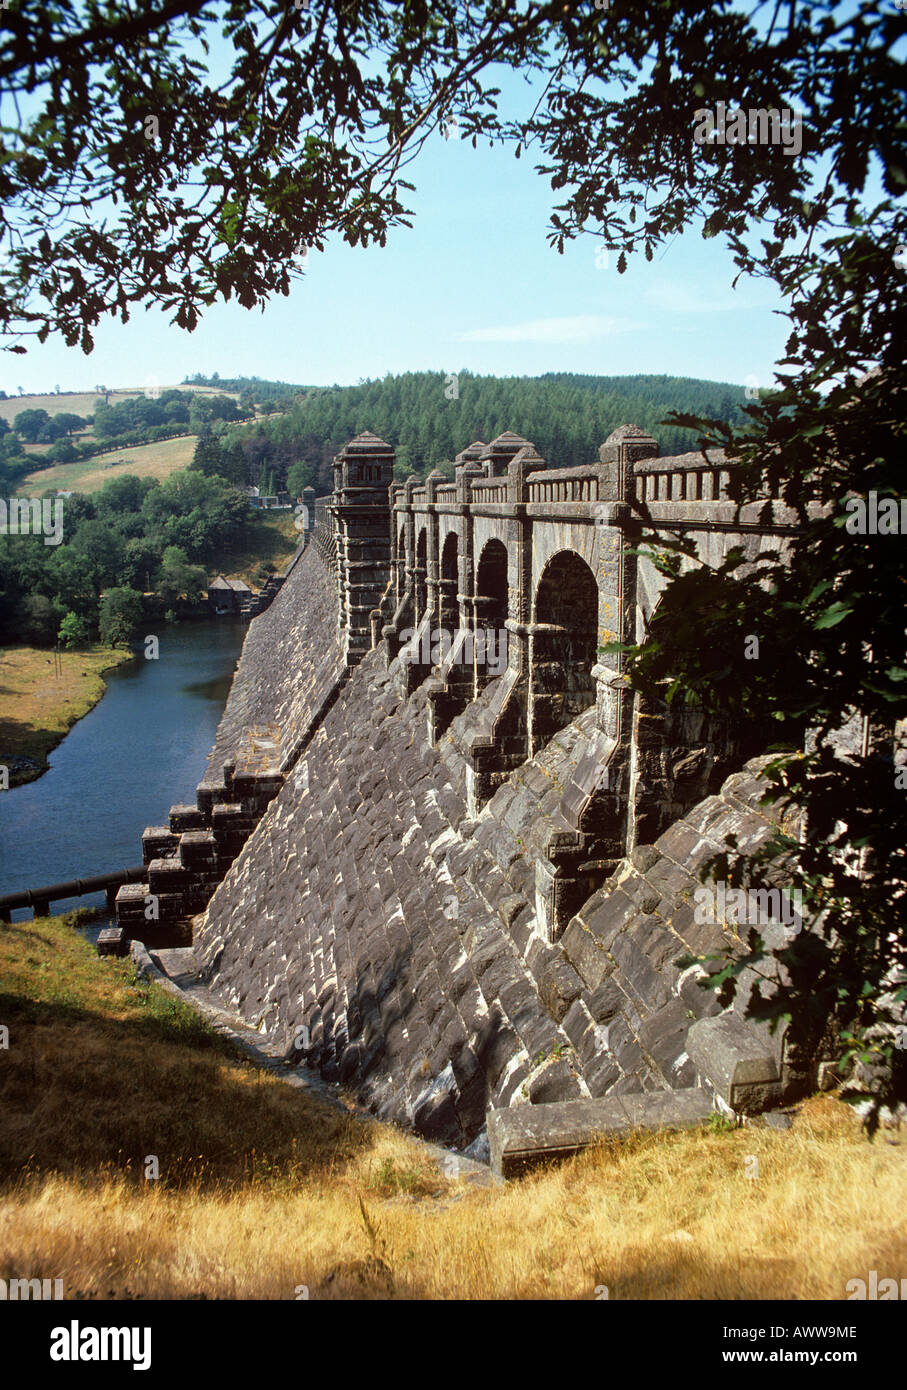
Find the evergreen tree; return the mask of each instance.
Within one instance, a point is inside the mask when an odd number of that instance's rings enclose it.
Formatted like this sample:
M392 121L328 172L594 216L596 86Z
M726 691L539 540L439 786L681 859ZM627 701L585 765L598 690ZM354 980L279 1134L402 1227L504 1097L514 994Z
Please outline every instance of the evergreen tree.
M632 422L655 436L664 453L684 452L696 448L697 431L666 422L671 412L713 411L725 419L743 419L744 386L661 376L603 377L563 374L504 379L457 372L458 397L445 397L446 374L428 371L387 377L352 387L311 391L299 397L286 414L230 431L224 445L225 454L242 444L252 473L266 464L261 489L272 471L271 488L298 462L312 466L312 484L321 493L330 490L330 459L355 433L367 428L394 445L398 454L396 476L424 475L479 437L487 442L508 428L530 439L551 467L575 466L596 461L598 447L616 426Z
M247 467L245 454L241 442L237 440L230 444L225 443L222 447L220 475L239 488L247 485Z
M220 442L213 434L210 424L205 423L200 431L190 468L199 470L207 476L223 476L222 471L224 464Z

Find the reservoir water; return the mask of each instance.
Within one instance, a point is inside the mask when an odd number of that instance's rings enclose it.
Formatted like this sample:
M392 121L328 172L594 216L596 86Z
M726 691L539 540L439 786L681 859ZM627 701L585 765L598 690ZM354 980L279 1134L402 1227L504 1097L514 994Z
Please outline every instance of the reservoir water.
M145 826L166 824L171 803L195 801L195 786L202 778L248 625L240 619L227 617L179 623L161 628L159 660L146 660L143 654L104 675L108 690L90 713L78 722L49 757L49 770L36 781L0 793L0 893L48 885L137 865L142 861L141 834ZM52 904L54 913L105 902L102 894ZM31 918L31 909L13 912L13 921Z

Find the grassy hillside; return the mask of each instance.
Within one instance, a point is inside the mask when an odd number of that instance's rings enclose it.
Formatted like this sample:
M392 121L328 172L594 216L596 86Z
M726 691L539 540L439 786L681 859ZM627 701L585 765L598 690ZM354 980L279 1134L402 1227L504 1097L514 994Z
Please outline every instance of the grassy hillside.
M93 459L70 464L61 464L28 474L16 490L21 495L36 496L50 489L79 491L85 493L97 492L111 479L124 474L162 479L186 467L191 463L195 451L197 436L186 435L149 444L120 449Z
M0 1073L0 1277L62 1277L67 1298L294 1298L304 1284L311 1299L597 1298L605 1285L610 1299L844 1299L848 1278L906 1267L907 1227L904 1199L907 1145L901 1133L869 1145L849 1109L826 1097L803 1106L791 1132L752 1128L641 1136L601 1146L555 1168L497 1188L473 1189L444 1177L415 1141L386 1125L353 1119L255 1069L178 1001L136 979L130 962L98 960L86 942L57 918L0 930L0 1014L10 1031ZM160 1177L144 1179L147 1156L159 1159Z
M68 412L85 417L94 413L95 406L105 398L96 392L62 392L58 393L36 394L10 397L6 400L0 400L0 418L6 419L10 425L19 413L27 409L44 409L52 416L59 412ZM238 398L238 393L230 389L189 384L183 384L178 387L160 386L159 391L174 389L212 395L219 394L228 395ZM140 386L132 388L125 387L110 390L107 394L110 404L116 404L123 400L144 395L147 388Z
M271 563L278 571L282 569L300 543L300 536L294 526L295 516L292 511L282 510L269 512L253 512L246 528L242 551L224 553L220 567L215 564L210 568L231 578L242 579L254 589L261 588L259 570L264 563Z

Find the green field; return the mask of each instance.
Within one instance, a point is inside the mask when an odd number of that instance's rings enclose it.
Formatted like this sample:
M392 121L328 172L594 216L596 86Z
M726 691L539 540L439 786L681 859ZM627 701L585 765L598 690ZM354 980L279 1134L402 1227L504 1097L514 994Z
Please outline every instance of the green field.
M142 477L152 477L162 480L172 473L186 468L193 459L197 436L187 435L154 443L121 449L92 459L69 464L59 464L27 475L17 490L24 495L36 496L50 489L65 491L72 490L90 494L99 490L113 478L127 473Z
M277 570L281 570L300 542L300 536L294 526L295 515L289 510L266 512L253 512L247 525L242 551L224 557L222 572L226 577L243 579L255 590L262 586L257 572L263 563L270 562Z
M12 773L11 784L29 780L46 769L48 755L74 724L92 709L106 689L101 673L133 658L129 650L111 649L96 645L87 650L61 653L57 668L51 651L27 646L10 647L0 651L0 761L18 755L33 759L39 765L34 774Z

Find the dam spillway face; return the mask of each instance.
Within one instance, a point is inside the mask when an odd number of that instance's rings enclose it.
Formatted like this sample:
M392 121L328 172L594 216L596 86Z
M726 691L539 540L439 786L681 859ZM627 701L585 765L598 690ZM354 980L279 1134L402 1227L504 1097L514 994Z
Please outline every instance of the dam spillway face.
M660 458L656 442L630 426L616 430L586 469L548 469L529 442L509 433L460 454L453 479L392 481L393 451L372 435L361 435L337 456L333 494L313 504L314 525L265 611L251 624L196 807L173 808L169 825L146 831L149 884L167 885L175 915L195 913L196 958L210 987L254 1026L358 1095L374 1112L442 1143L479 1152L490 1109L699 1091L738 1111L764 1109L802 1092L815 1080L817 1059L743 1019L746 989L726 1012L685 959L723 948L727 928L696 911L699 867L733 837L748 849L772 834L772 812L760 804L760 734L646 704L626 690L618 658L602 652L607 642L635 639L658 600L662 577L634 553L641 504L663 529L692 536L704 554L742 543L750 557L783 543L789 520L774 504L745 521L724 495L728 475L721 457Z

